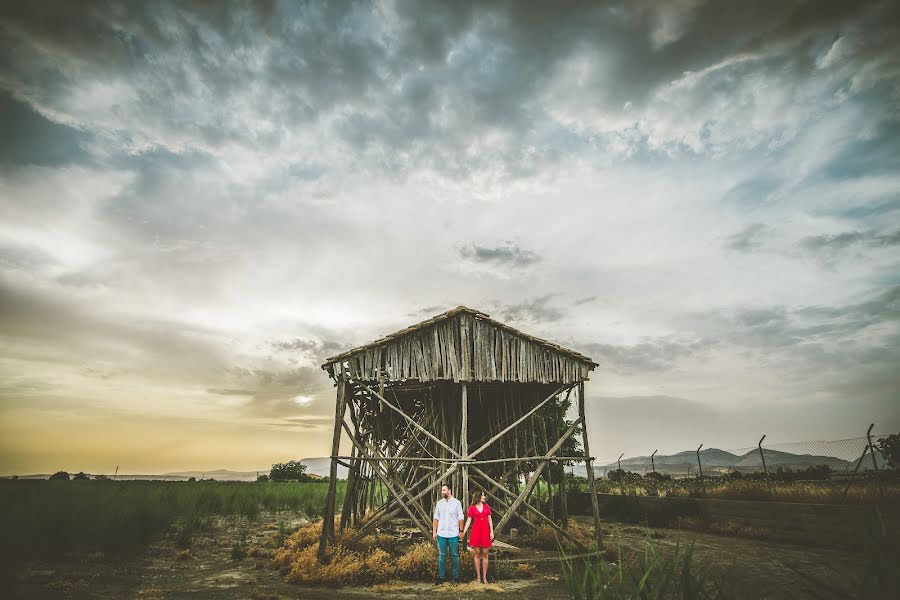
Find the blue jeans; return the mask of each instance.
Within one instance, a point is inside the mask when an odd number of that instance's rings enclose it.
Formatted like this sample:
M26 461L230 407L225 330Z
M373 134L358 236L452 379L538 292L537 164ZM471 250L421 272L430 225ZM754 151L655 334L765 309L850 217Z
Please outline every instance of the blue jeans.
M450 553L452 569L452 578L456 581L459 577L459 539L457 536L451 537L445 537L437 535L438 557L438 571L440 580L446 580L446 559L448 547Z

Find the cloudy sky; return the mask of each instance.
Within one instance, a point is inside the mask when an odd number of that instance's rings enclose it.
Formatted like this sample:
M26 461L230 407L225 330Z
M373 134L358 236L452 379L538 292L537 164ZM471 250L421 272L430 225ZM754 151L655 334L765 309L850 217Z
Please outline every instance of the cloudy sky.
M463 303L590 355L600 364L588 386L592 450L600 458L695 448L753 446L763 432L772 441L843 438L900 428L900 5L892 2L552 2L208 3L3 2L0 23L0 474L69 470L138 472L212 468L261 469L277 460L327 454L334 390L319 367L322 358Z

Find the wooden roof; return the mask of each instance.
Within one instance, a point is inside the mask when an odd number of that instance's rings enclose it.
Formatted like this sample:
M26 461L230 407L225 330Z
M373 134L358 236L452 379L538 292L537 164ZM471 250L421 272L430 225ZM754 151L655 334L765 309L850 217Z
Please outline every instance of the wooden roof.
M525 333L491 318L485 313L463 306L451 310L363 345L327 359L322 366L333 377L347 375L355 379L393 381L411 379L423 381L449 380L458 381L495 381L553 383L565 383L583 380L597 364L586 356L543 339Z

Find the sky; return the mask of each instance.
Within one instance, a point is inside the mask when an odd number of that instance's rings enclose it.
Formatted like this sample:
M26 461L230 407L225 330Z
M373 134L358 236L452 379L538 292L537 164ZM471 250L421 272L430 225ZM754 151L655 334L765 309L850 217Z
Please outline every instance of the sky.
M740 448L767 441L827 440L900 430L900 5L895 2L451 2L169 3L43 2L3 2L0 17L0 472L161 472L188 469L263 469L276 461L329 454L335 389L320 367L324 358L462 304L586 354L599 363L586 387L591 452L600 459L706 447Z

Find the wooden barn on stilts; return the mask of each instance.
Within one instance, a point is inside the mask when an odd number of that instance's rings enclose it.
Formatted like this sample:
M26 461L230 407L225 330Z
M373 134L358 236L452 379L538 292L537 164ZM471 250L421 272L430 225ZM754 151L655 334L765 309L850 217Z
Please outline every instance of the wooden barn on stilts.
M470 488L485 489L495 513L495 531L499 534L512 524L526 527L546 524L578 546L584 546L568 533L564 463L585 462L598 547L600 543L600 525L593 470L585 424L584 383L597 364L584 355L514 329L478 311L462 306L326 360L323 367L336 383L337 392L330 475L319 554L321 559L335 535L337 465L350 469L338 527L356 526L359 538L393 518L409 519L425 535L431 537L432 510L442 483L450 483L454 494L467 506ZM344 431L351 442L350 455L340 455L340 440ZM577 418L570 422L565 415L570 404L577 403ZM582 446L579 450L575 437L580 431Z

